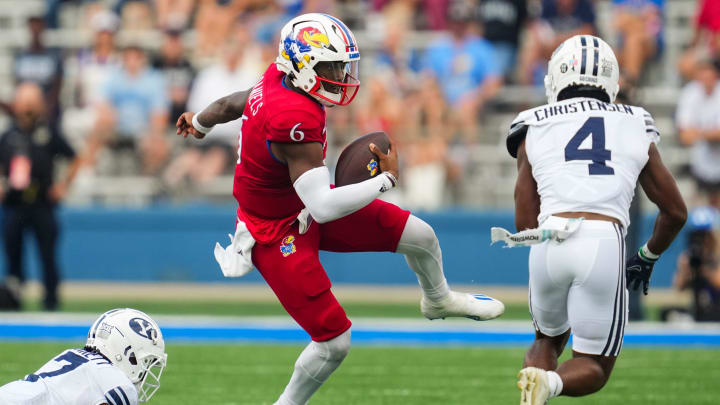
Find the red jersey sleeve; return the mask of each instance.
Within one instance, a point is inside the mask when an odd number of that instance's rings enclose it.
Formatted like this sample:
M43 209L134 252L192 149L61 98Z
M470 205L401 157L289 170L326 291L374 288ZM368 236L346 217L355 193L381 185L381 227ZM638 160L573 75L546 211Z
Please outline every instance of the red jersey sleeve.
M324 143L324 124L307 112L290 110L291 111L284 111L273 116L268 121L267 128L267 140L274 142L296 143L302 143L315 142Z

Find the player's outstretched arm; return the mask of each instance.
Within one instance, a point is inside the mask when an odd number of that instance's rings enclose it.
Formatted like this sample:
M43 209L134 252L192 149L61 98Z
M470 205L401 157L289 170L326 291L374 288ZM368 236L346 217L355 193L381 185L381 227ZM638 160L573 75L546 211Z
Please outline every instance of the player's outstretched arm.
M649 283L655 262L659 259L659 255L666 250L678 234L687 219L687 210L674 179L669 171L662 162L661 158L655 144L651 144L649 150L649 159L639 177L640 184L651 201L657 205L660 211L657 217L652 235L649 241L637 252L627 260L626 266L627 288L636 290L642 285L644 295L648 294Z
M178 119L176 124L177 130L177 134L185 137L190 134L201 140L215 125L239 119L242 115L251 90L251 89L243 91L236 92L221 98L212 103L202 111L196 114L192 112L184 112Z
M396 147L391 142L389 154L384 154L376 148L372 151L377 154L383 172L372 178L358 183L330 189L330 172L323 162L323 145L317 142L305 143L285 143L273 142L270 149L277 158L287 163L291 180L298 195L314 219L319 223L329 222L346 216L366 206L386 191L394 187L397 183L398 164Z
M648 197L659 209L652 236L647 243L647 248L656 255L663 253L670 245L684 225L687 217L687 209L673 176L663 163L656 145L651 143L649 150L649 159L639 177L640 184Z
M532 169L527 157L525 149L525 142L523 141L517 149L517 161L518 175L516 183L514 195L515 203L515 223L517 231L521 231L527 229L534 229L538 227L537 219L540 211L540 198L537 192L537 185L535 180L532 175Z

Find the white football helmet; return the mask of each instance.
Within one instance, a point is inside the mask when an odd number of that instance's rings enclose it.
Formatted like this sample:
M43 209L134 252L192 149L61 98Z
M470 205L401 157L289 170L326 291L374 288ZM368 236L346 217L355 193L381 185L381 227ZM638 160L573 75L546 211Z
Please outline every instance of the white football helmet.
M293 85L309 94L325 106L348 105L354 98L359 88L358 67L360 55L355 37L342 21L327 14L309 13L294 18L281 29L279 52L276 62L278 69L289 75Z
M604 41L597 37L589 35L577 35L568 39L558 46L553 53L548 65L548 71L544 81L549 104L557 101L558 94L568 87L576 85L597 87L603 90L609 97L609 102L613 103L619 90L619 66L615 55L611 47Z
M103 355L123 371L135 386L138 392L140 402L146 402L151 398L160 386L160 377L166 365L167 358L164 341L159 327L148 315L135 309L126 308L110 310L99 317L93 324L89 331L86 347L95 350Z

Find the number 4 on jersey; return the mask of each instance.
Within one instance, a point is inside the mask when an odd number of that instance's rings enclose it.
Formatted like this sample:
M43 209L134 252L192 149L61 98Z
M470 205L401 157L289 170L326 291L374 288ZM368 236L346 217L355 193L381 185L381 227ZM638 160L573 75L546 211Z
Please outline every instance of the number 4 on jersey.
M582 160L589 160L593 162L588 165L590 175L613 175L615 170L604 163L611 159L611 151L605 148L605 134L604 119L601 117L589 117L582 126L572 138L566 146L565 151L565 161ZM591 149L581 149L579 148L583 141L592 134L591 143Z

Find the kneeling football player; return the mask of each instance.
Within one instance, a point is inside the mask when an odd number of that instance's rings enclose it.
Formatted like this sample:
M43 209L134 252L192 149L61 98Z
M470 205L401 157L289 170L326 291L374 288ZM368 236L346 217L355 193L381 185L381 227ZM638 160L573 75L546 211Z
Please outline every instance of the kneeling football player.
M159 327L146 313L132 309L127 308L111 310L101 315L94 323L89 331L86 346L82 349L68 349L48 362L37 371L20 380L14 381L0 387L0 405L135 405L149 400L161 385L159 381L167 360L163 338Z
M304 404L339 365L349 351L351 322L331 291L331 284L319 260L318 250L341 252L390 251L404 254L411 269L416 273L423 291L420 311L429 319L457 316L480 320L494 319L504 312L504 304L489 297L450 291L443 273L439 243L431 227L405 210L376 198L396 186L399 177L396 151L392 144L387 155L371 144L371 149L379 158L380 174L368 180L331 189L329 169L324 165L326 144L325 107L350 104L358 90L358 63L360 56L354 36L341 20L325 14L306 14L293 19L282 28L278 57L251 90L235 93L216 101L199 113L184 113L177 121L179 135L201 138L216 124L242 119L242 127L233 193L238 202L236 234L229 249L243 254L220 265L226 275L240 275L255 265L288 312L311 337L312 341L298 358L292 378L276 404ZM244 271L237 271L235 259L243 264Z

